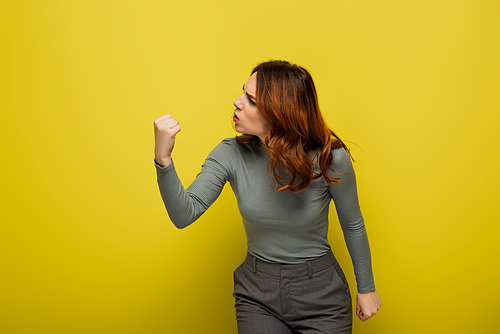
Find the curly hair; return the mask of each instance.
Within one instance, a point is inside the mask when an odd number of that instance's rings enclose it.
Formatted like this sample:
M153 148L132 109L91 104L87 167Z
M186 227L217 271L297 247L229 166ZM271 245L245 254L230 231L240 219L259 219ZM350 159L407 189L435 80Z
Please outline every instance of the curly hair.
M333 171L332 164L332 149L342 147L349 153L349 150L342 140L327 126L320 111L314 82L309 72L304 68L286 61L276 60L261 63L254 68L251 73L257 73L256 94L256 102L259 112L272 128L263 143L266 147L270 155L267 166L269 174L274 177L277 183L275 187L282 186L275 191L289 190L296 193L306 189L312 180L323 177L328 184L340 182L341 177L333 177L326 174L329 169ZM238 142L250 142L255 140L257 145L262 145L261 140L256 136L243 135L235 137ZM319 171L315 172L315 166L319 166ZM301 181L295 186L297 180Z

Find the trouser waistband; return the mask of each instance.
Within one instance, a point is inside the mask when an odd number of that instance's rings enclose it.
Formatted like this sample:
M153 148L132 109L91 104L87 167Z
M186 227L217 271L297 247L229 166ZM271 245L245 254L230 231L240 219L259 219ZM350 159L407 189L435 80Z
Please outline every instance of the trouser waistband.
M253 270L255 272L261 271L270 275L281 277L292 277L307 276L312 277L313 273L323 270L333 265L338 262L330 249L326 254L315 259L307 261L303 263L295 264L288 264L272 263L261 260L247 252L245 263L250 266Z

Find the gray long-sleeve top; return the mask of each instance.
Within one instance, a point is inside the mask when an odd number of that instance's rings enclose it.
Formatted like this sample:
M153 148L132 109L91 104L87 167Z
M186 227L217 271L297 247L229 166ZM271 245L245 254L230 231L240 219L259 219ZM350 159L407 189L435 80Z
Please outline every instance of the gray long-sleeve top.
M349 154L342 148L334 149L332 166L341 178L341 182L328 185L323 177L313 180L305 190L295 194L289 191L275 192L275 180L268 174L266 156L269 157L264 145L257 148L254 143L237 143L234 137L222 141L207 157L198 176L186 190L178 177L173 163L163 168L156 164L158 182L162 198L170 218L176 227L183 228L189 225L199 218L218 197L228 180L236 197L247 236L249 253L264 261L289 264L301 263L326 254L331 249L327 239L329 204L333 199L356 276L358 292L365 293L375 289L372 271L370 250L363 217L359 205L356 184L356 179Z

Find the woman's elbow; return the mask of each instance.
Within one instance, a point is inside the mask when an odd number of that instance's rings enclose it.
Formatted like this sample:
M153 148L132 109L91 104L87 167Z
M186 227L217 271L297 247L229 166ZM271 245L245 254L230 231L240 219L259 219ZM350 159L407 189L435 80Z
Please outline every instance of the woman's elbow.
M182 218L177 217L173 218L174 217L169 216L170 219L173 224L176 228L180 230L185 228L192 224L195 220L190 217L186 217Z
M174 224L174 225L177 229L182 230L189 226L191 224Z

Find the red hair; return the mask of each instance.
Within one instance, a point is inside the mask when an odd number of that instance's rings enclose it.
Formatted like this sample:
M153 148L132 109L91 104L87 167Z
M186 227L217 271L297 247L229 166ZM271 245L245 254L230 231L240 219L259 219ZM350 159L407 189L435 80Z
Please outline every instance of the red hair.
M311 76L308 71L299 66L285 61L272 60L258 65L252 70L252 74L257 72L256 95L256 102L258 110L271 127L270 133L266 137L264 143L270 155L267 167L269 172L281 187L278 191L283 191L287 189L295 193L305 189L313 179L323 177L329 185L340 182L340 177L332 177L327 174L328 169L332 170L332 148L343 147L348 152L348 148L342 141L326 124L320 111L315 86ZM250 142L254 140L259 145L261 140L255 136L242 135L236 137L239 142ZM319 166L319 172L315 172L315 166ZM294 186L298 178L301 182Z

